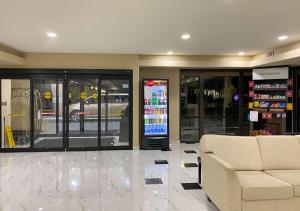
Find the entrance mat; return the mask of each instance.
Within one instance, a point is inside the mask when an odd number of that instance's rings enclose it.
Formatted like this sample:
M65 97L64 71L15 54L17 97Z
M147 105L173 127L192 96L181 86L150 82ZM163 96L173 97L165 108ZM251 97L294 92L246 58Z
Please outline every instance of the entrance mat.
M145 183L146 185L157 184L163 184L162 180L160 179L162 178L145 178Z
M166 160L155 160L155 162L154 160L155 164L168 164L168 161Z
M98 138L88 137L79 137L81 138L75 137L70 137L69 140L69 146L72 148L84 147L85 148L94 147L98 147ZM37 148L62 148L63 146L63 142L61 137L44 137L46 138L41 138L37 141L35 142L34 147ZM114 146L114 139L111 137L102 137L101 140L101 146Z
M197 163L184 163L184 166L185 168L198 167Z
M197 183L181 183L185 191L186 190L191 190L202 189L202 187Z
M196 144L198 142L183 142L186 144Z
M185 150L184 152L188 154L197 153L195 150Z

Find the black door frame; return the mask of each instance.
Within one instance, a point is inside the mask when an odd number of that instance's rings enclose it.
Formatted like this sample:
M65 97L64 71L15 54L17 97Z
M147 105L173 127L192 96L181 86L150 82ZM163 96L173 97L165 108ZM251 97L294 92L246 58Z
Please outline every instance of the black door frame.
M244 72L249 72L253 69L246 68L244 69L192 69L181 69L180 72L180 95L179 93L180 110L181 111L181 91L182 86L181 81L182 77L198 77L198 87L201 92L200 85L200 83L201 77L205 77L204 74L207 73L213 74L214 73L237 73L239 78L238 91L240 96L239 101L239 115L238 119L239 119L238 127L239 127L238 131L238 135L242 135L243 110L243 106L244 100L242 96L243 92L244 94L244 90L247 86L245 88L244 81ZM201 102L199 92L197 96L198 104L198 122L199 124L198 129L198 133L199 141L195 142L195 143L199 143L200 140L202 135L201 132L203 126L202 125L203 123L201 119L202 118L201 113L201 108L203 107L203 103ZM186 142L182 140L181 139L182 136L181 131L182 126L181 123L181 112L180 112L180 135L180 143L192 143L194 142ZM190 72L191 74L188 73ZM198 71L198 76L197 74Z
M30 139L31 143L30 145L31 151L37 152L46 151L65 151L65 139L66 135L65 130L65 123L64 125L65 117L65 99L64 87L65 81L65 75L61 75L37 74L33 74L35 75L30 75L30 122L31 122L30 126L31 130L30 129L31 137ZM46 79L62 80L63 93L62 100L63 98L62 105L62 118L63 116L62 123L62 147L56 148L58 147L52 148L35 148L34 145L34 130L33 132L34 124L34 106L33 101L34 89L34 85L33 81L36 80L48 80ZM60 117L56 115L56 125L57 123L57 117Z
M101 80L101 76L99 75L86 75L72 74L68 74L65 79L64 88L64 95L65 95L64 99L65 103L64 102L65 108L64 106L65 114L65 139L64 146L67 152L68 151L96 151L101 149L100 144L101 140L100 138L101 130L99 130L100 126L99 115L102 115L100 114L99 113L99 99L101 100L101 96L99 97L99 91ZM97 130L98 131L97 135L98 139L97 143L98 141L97 147L71 147L70 144L70 133L69 135L70 129L70 116L69 105L70 107L68 94L70 90L70 85L69 87L70 82L73 78L74 80L78 79L82 79L84 80L93 79L98 79L98 103L97 101L98 107Z
M12 68L4 68L0 70L0 102L2 102L1 96L2 90L1 79L19 79L30 80L30 146L27 148L1 148L2 141L0 141L0 152L33 152L56 151L88 151L111 150L133 150L133 144L133 107L133 71L128 69L57 69L34 69ZM99 79L98 96L98 147L84 148L70 148L67 140L68 137L66 125L69 121L69 114L67 113L68 101L67 94L68 85L67 81L69 76L84 78L90 78L95 75ZM59 79L63 80L63 119L63 148L34 148L33 125L34 127L33 112L33 80L36 79ZM129 81L129 107L130 105L129 114L129 146L121 146L101 147L101 89L100 87L102 79L121 79ZM0 125L2 125L2 108L1 106L0 119ZM0 130L0 140L2 136L2 130Z

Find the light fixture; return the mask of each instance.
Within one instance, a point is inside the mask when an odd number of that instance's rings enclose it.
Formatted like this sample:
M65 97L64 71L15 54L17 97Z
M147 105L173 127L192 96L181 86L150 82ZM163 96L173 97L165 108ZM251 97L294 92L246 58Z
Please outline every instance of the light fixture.
M58 35L54 32L49 32L48 31L47 36L51 38L56 38L57 36Z
M168 51L167 54L168 55L173 55L173 52L172 51Z
M283 41L281 40L285 40L289 37L286 35L282 35L278 37L278 40Z
M245 52L241 51L243 52L239 52L239 54L240 56L244 56L245 54Z
M191 35L189 34L184 34L180 37L184 40L186 40L190 39Z

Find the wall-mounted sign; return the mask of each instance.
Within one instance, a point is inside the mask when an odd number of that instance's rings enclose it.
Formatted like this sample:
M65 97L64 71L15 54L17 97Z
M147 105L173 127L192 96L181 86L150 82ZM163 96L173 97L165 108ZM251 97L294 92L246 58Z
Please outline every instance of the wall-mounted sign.
M97 93L93 93L92 97L95 99L99 96L98 95Z
M253 80L260 80L277 79L288 79L289 73L289 68L287 67L279 67L275 68L269 68L253 69Z
M262 119L272 119L272 113L270 112L263 112L262 115Z
M288 87L289 86L293 86L293 80L292 79L288 79L287 82Z
M232 101L234 102L238 102L239 100L239 95L238 94L234 94L232 97Z
M249 109L253 109L253 102L249 102L248 107Z
M258 111L250 111L250 121L253 122L258 122Z
M286 93L286 97L292 97L293 93L292 94L292 90L287 90Z
M49 91L46 91L44 94L44 98L48 100L49 99L51 99L52 95L53 94Z
M254 91L249 91L249 97L254 97L255 95Z
M263 112L262 115L262 119L267 119L267 112Z
M272 113L267 113L267 119L272 119Z
M86 99L87 97L87 96L86 92L81 92L80 95L81 100L82 99Z
M286 108L286 110L293 110L293 103L287 103Z
M255 85L254 81L249 81L249 88L254 88L255 86Z

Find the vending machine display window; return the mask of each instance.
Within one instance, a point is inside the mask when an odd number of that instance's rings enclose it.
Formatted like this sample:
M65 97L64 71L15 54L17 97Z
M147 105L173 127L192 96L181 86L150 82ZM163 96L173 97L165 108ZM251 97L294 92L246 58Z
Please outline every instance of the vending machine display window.
M169 137L168 114L168 80L164 79L146 79L142 81L143 87L143 129L142 134L143 134L141 146L142 148L147 149L159 148L161 149L168 148Z

